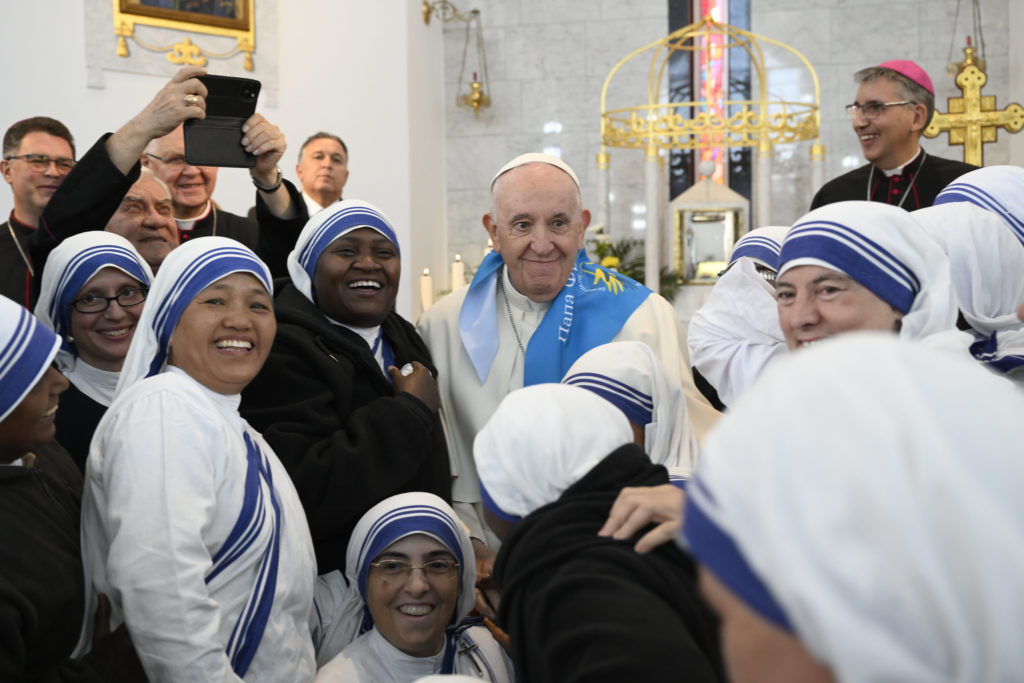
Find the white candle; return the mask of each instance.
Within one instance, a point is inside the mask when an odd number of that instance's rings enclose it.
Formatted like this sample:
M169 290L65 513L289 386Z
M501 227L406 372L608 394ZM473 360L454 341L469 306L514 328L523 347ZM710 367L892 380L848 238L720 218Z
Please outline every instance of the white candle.
M433 286L432 279L429 268L424 268L420 283L420 290L422 311L425 312L432 305L433 299Z
M455 291L462 287L465 283L465 267L461 259L461 254L455 254L453 263L451 265L451 290Z

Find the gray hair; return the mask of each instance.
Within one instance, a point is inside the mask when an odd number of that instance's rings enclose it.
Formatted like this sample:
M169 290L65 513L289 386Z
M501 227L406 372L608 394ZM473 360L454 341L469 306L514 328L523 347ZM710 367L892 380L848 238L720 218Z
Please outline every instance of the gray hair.
M894 83L898 86L902 99L921 104L926 107L926 113L925 128L930 123L935 109L934 96L922 86L897 71L886 67L876 66L860 70L854 74L854 81L859 84L871 81L880 78L885 78Z

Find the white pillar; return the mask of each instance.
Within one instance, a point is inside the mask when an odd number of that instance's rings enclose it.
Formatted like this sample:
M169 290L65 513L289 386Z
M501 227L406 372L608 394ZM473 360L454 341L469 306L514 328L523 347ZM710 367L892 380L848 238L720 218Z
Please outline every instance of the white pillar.
M645 285L654 292L660 292L661 237L660 232L660 198L659 183L660 173L658 157L658 149L652 145L647 148L645 163L645 189L646 211L645 250Z
M771 224L771 174L772 166L771 162L772 148L766 141L762 141L757 148L755 155L754 183L755 209L755 217L750 229L760 228Z
M823 185L825 181L825 167L825 146L817 141L811 146L810 153L811 157L810 170L810 182L811 194L808 198L807 204L810 205L811 198Z
M608 152L603 148L597 155L597 204L595 222L604 227L605 234L610 235L610 158Z

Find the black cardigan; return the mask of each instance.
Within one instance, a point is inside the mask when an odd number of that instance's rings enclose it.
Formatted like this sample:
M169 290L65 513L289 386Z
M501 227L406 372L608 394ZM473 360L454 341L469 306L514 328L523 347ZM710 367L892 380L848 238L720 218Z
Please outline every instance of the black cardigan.
M390 381L383 375L366 342L354 332L334 324L290 282L276 296L277 335L267 361L257 378L242 392L241 413L264 436L290 474L306 512L321 573L344 568L347 542L356 522L370 507L387 497L401 492L428 491L450 501L450 465L439 415L409 393L395 395ZM396 365L418 360L437 375L426 347L410 323L392 311L383 323L383 336L393 351Z
M666 469L652 463L638 446L628 444L611 453L553 503L536 510L518 523L501 547L495 564L495 577L501 591L499 623L511 638L513 659L518 679L535 683L654 681L712 682L725 680L718 649L716 620L697 593L695 564L671 542L640 556L632 548L644 530L632 539L619 541L597 535L621 489L626 486L651 486L668 483Z
M114 669L92 653L78 660L69 658L79 638L85 604L85 599L79 528L81 477L64 451L52 443L39 450L32 467L0 466L0 681L34 681L97 682L121 680Z

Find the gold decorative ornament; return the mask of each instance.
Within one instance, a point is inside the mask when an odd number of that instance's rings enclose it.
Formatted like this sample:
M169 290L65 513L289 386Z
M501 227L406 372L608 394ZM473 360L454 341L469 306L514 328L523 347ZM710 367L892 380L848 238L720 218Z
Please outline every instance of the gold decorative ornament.
M113 0L114 34L118 36L117 55L126 58L130 55L126 39L130 38L141 47L150 51L167 53L168 61L174 64L205 66L209 58L218 59L227 59L241 52L244 56L243 67L248 71L253 71L254 33L254 0L220 0L207 6L195 2L196 9L172 9L148 6L137 0ZM191 33L200 33L229 38L235 40L235 47L223 52L211 52L198 46L187 36L180 41L167 45L155 45L140 39L135 30L137 26L147 26Z
M437 0L434 2L428 2L428 0L423 0L421 7L424 23L428 25L432 16L435 12L444 24L453 21L469 22L471 17L462 13L452 4L447 0ZM479 13L479 10L472 10L472 13Z
M461 12L447 0L438 0L434 2L423 1L421 7L424 23L429 25L431 17L436 13L443 23L455 21L465 23L466 31L456 98L456 106L472 108L475 118L479 115L480 109L490 107L491 99L488 93L489 85L483 36L479 9L473 9L468 13ZM463 88L469 44L473 42L474 25L475 33L477 68L472 73L472 79L468 84L469 92L463 92Z
M603 145L607 147L642 149L700 149L706 147L752 147L764 152L778 144L814 139L819 149L823 149L818 140L820 120L819 106L820 96L818 79L808 60L795 49L780 42L714 20L707 15L700 21L673 32L664 38L634 51L619 61L606 78L601 95L601 132ZM668 92L666 80L670 56L678 52L695 53L712 49L743 49L749 56L752 69L757 75L757 98L749 100L726 100L720 103L723 108L736 110L731 116L721 117L712 112L706 101L663 102L659 95ZM814 85L814 103L768 99L764 61L759 41L781 47L799 58L812 77ZM648 103L616 109L607 109L608 92L614 77L629 61L650 52ZM720 47L698 39L722 35L725 43Z
M723 186L715 168L725 167L720 151L717 162L709 157L700 163L710 165L710 170L699 172L706 178L669 202L668 209L673 218L673 259L662 258L662 150L700 150L705 153L726 148L743 147L753 149L753 191L758 225L770 225L771 194L770 183L773 146L811 140L811 179L821 176L825 149L818 138L820 123L820 90L817 76L809 61L797 50L780 42L715 20L709 15L627 55L616 64L606 77L601 95L601 152L598 158L599 220L606 223L610 212L607 148L645 150L645 263L674 267L682 276L683 284L712 284L730 248L749 225L751 201ZM813 82L813 97L801 102L769 98L766 62L761 43L782 49L800 61ZM706 87L693 86L699 94L691 101L667 101L672 91L669 83L670 61L674 55L690 62ZM729 53L744 53L749 62L750 99L727 100ZM637 91L635 80L637 73L647 75L647 102L622 107ZM660 286L657 266L645 269L645 285L656 292ZM608 105L610 92L614 97L615 108ZM703 196L695 199L689 194L691 190Z
M973 47L969 44L964 50L965 59L959 63L960 69L955 81L963 96L948 98L948 112L935 112L923 135L933 139L943 132L949 132L948 141L950 145L964 145L964 162L979 166L983 165L983 144L996 142L999 128L1003 128L1014 134L1024 128L1024 107L1017 103L1012 103L1002 110L996 110L996 95L981 95L981 90L987 82L987 77Z

